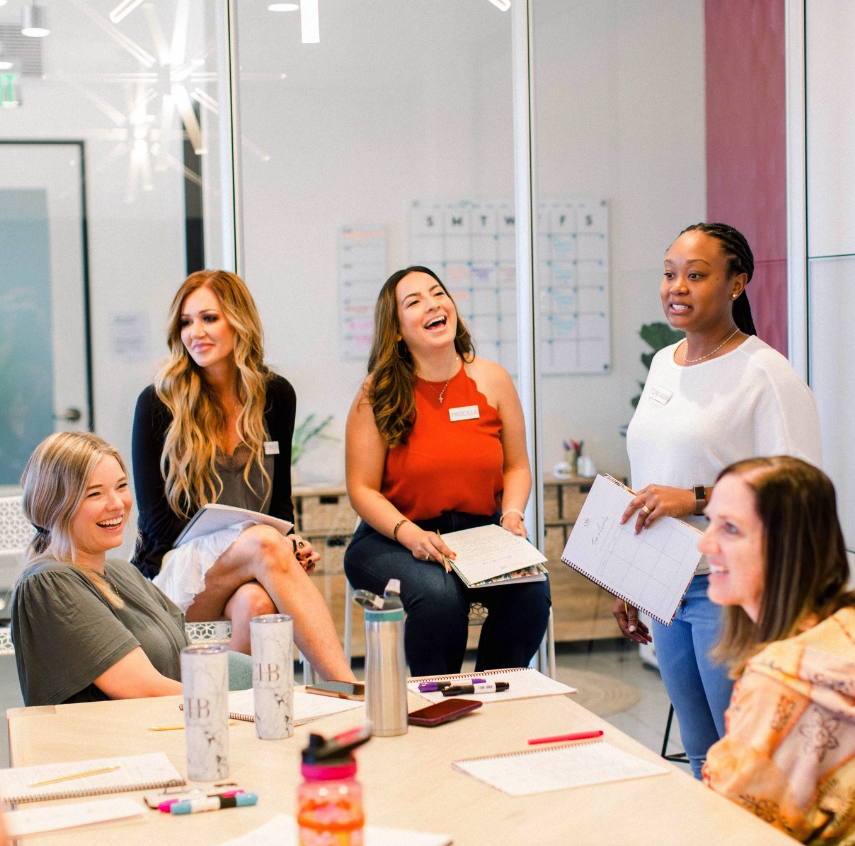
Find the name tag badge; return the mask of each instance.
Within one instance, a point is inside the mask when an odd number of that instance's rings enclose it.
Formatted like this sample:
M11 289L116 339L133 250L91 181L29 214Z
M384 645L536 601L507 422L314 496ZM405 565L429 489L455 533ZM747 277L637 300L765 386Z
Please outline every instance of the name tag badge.
M277 441L266 441L263 445L265 455L277 455L280 453L279 442Z
M649 392L650 398L657 403L663 405L667 404L673 396L673 392L664 388L655 386L651 386Z
M471 405L471 406L452 408L449 409L449 414L451 422L463 421L464 420L478 419L480 415L478 405Z

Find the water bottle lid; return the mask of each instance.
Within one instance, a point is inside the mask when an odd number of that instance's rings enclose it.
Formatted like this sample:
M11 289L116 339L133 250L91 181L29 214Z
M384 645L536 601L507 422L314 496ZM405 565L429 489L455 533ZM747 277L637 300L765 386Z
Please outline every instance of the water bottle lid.
M308 746L302 750L302 770L304 777L316 779L331 779L352 776L356 771L356 762L353 755L353 750L370 739L371 735L370 729L366 726L348 731L328 739L319 734L310 733Z
M399 579L394 578L389 580L386 586L384 593L385 596L389 596L390 594L400 595L401 588L401 584Z

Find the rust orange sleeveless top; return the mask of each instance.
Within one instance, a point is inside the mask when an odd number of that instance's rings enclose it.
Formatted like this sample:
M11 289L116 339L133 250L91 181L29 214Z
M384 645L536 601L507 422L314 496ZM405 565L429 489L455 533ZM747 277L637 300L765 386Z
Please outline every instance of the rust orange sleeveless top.
M444 511L457 511L488 516L498 510L503 486L503 451L500 439L501 423L497 410L489 404L463 366L449 382L440 404L439 397L445 384L416 379L415 388L416 420L407 442L392 448L387 453L381 491L409 520L435 519ZM478 408L478 418L451 421L451 410L469 409Z

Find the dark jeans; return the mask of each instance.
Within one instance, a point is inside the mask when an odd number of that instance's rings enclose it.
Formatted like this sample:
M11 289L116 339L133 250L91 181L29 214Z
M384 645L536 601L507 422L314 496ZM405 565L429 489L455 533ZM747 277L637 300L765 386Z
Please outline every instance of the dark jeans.
M363 521L358 527L347 549L344 562L346 576L353 587L382 595L389 578L401 580L401 597L407 615L405 627L405 649L411 675L440 675L459 672L464 658L468 633L469 603L480 601L490 612L481 630L475 670L527 667L544 636L551 604L548 581L506 585L477 589L468 589L455 573L447 573L438 563L417 561L408 549L376 531ZM423 529L444 533L498 522L496 516L473 515L457 512L445 512L438 518L417 523Z

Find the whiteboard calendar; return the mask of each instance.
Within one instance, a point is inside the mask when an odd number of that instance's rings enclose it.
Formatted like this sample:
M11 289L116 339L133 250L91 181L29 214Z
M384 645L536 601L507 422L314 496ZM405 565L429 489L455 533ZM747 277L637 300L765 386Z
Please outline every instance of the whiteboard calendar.
M424 265L434 270L447 285L471 331L479 353L502 364L511 374L517 371L516 275L515 263L515 211L512 201L414 201L410 211L410 263ZM607 202L601 199L583 198L539 203L537 284L540 295L540 369L543 374L603 373L610 370L609 246Z

